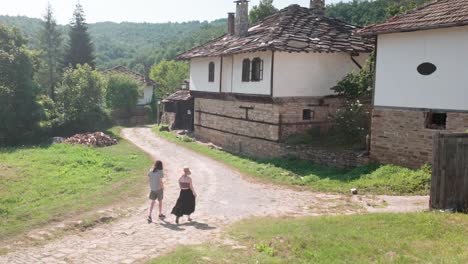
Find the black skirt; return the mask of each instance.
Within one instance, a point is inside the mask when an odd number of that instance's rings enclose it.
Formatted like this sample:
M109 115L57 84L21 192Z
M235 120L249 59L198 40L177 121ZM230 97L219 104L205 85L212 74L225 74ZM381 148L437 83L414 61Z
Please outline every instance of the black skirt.
M180 195L175 206L174 207L171 213L179 217L183 216L184 215L188 215L192 214L195 210L195 198L193 194L192 190L188 189L186 190L181 190Z

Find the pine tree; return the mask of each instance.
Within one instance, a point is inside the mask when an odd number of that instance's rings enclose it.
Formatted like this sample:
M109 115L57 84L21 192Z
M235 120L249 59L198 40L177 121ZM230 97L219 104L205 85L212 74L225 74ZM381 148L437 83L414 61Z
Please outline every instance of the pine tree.
M273 14L277 12L278 10L273 4L273 0L260 0L260 2L258 5L254 6L253 7L249 14L249 23L254 24Z
M93 68L95 67L95 63L94 46L89 35L87 23L86 24L83 8L80 3L78 3L74 12L72 20L70 24L69 39L69 43L64 62L66 67L70 65L75 68L78 63L82 65L87 64Z
M61 77L62 71L61 57L62 59L62 35L58 28L56 21L53 15L53 11L49 2L44 19L43 28L40 33L40 42L41 48L44 52L43 57L46 66L44 70L38 73L43 77L39 79L41 83L47 90L50 98L55 101L55 89Z

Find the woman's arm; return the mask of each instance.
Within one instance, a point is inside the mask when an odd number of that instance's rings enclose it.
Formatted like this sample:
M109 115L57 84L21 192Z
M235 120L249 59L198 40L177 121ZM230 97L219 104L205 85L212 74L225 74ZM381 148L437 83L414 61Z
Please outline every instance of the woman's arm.
M197 197L197 195L195 191L192 183L192 179L190 177L190 188L192 191L195 197Z

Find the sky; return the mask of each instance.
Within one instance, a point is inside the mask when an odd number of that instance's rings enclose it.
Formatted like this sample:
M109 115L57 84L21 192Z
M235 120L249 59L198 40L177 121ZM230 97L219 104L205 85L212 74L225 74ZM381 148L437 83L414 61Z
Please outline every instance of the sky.
M87 22L91 23L108 21L117 22L145 22L154 23L194 21L192 20L209 21L227 16L227 12L235 12L235 5L232 0L79 0L83 6L86 16ZM37 18L41 18L45 12L48 1L54 9L55 16L59 24L67 24L70 20L75 6L78 0L0 0L0 15L7 15L14 16L19 15ZM283 8L291 4L298 4L302 6L309 6L309 0L274 0L274 5L279 8ZM326 4L350 1L348 0L326 0ZM260 0L250 0L250 7L258 4Z

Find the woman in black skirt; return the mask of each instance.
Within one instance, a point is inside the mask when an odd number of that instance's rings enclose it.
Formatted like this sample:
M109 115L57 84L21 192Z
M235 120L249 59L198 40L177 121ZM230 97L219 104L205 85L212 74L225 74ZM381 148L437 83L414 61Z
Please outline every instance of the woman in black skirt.
M180 194L176 204L172 210L172 214L176 215L176 223L179 224L179 218L184 215L188 215L188 222L193 220L189 217L195 210L195 199L197 195L193 187L192 180L190 176L191 172L188 167L184 167L183 171L183 175L179 178Z

